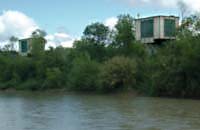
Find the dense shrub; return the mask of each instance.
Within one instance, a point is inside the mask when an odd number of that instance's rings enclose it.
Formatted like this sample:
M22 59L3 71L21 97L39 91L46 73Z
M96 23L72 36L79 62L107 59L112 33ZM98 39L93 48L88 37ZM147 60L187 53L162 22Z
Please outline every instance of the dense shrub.
M71 70L69 73L68 78L68 87L73 90L84 91L93 91L97 89L97 85L99 69L99 64L96 62L91 60L89 56L88 55L84 55L81 57L77 57L79 58L74 59Z
M61 88L65 86L65 77L63 77L63 74L59 68L48 68L46 71L46 77L44 82L42 86L43 86L43 90L45 88Z
M21 82L22 83L15 87L17 90L34 90L32 91L36 90L40 90L41 88L41 82L35 79L28 79L28 80Z
M100 89L106 91L112 91L122 89L126 89L131 87L135 87L136 81L136 79L137 63L132 59L121 56L117 56L107 61L102 65L100 73L100 82L101 84Z
M199 24L200 18L195 16L184 20L183 23L178 31L177 40L167 42L161 45L150 44L142 44L135 41L134 32L135 26L133 21L134 19L129 15L120 15L114 30L110 31L108 27L100 23L95 23L87 26L81 39L74 42L73 48L66 49L61 47L53 48L44 51L44 44L42 36L34 37L31 54L26 57L21 56L17 53L6 49L0 50L0 89L8 89L12 88L26 90L38 90L63 88L78 91L106 91L108 92L132 88L136 89L143 93L155 96L185 97L200 98L200 44Z
M153 89L154 92L153 95L162 96L184 97L200 97L200 65L199 67L200 61L200 46L198 38L193 37L190 37L183 39L169 43L163 48L161 48L156 56L152 65L153 66L155 71L152 73Z

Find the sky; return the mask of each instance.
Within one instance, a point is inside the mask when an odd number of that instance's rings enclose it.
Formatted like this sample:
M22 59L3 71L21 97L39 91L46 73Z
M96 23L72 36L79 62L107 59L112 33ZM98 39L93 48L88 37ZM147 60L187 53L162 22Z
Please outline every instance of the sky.
M179 12L177 6L177 2L181 1L185 3L192 12L200 11L200 0L0 0L0 43L4 43L8 41L9 37L13 35L20 38L25 38L30 36L31 32L38 28L45 30L48 34L46 37L48 46L56 47L61 45L65 47L71 47L74 40L80 38L85 27L90 24L96 22L101 22L110 27L113 28L117 21L117 16L121 14L129 14L136 18L138 12L141 17L145 17L155 15L174 15L179 16Z

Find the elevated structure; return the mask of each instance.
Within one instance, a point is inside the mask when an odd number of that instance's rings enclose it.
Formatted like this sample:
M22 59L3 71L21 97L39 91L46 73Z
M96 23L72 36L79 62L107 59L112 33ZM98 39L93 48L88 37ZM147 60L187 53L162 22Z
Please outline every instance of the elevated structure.
M26 55L31 54L32 46L33 46L33 42L34 38L25 38L27 39L23 39L19 40L19 54L23 56L28 56ZM39 42L42 42L45 46L46 41L43 37L42 40Z
M155 43L158 41L163 41L168 40L175 39L176 28L178 28L179 24L179 17L173 16L153 16L155 17L151 17L136 19L136 40L140 41L143 43Z

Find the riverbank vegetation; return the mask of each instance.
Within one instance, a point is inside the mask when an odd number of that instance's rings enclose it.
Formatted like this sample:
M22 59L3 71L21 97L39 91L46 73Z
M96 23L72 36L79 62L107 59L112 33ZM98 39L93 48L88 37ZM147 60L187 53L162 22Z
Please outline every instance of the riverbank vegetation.
M98 22L87 26L81 39L74 42L73 48L65 48L61 47L51 48L43 52L44 46L40 46L41 35L34 36L34 46L31 54L26 57L18 55L18 52L3 50L0 53L0 89L33 90L62 89L75 91L96 92L112 92L133 89L145 94L153 96L185 97L192 98L200 98L200 37L199 33L200 29L200 18L195 15L185 18L177 32L177 39L172 41L165 42L161 45L148 45L140 43L135 40L135 32L134 19L129 15L120 15L117 23L114 29L111 29L103 24Z

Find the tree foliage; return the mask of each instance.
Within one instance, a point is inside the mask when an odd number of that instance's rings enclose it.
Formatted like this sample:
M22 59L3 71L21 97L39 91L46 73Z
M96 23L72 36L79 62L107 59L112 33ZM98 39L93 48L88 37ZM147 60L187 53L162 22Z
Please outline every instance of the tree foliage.
M126 89L131 87L135 87L136 81L137 62L132 59L131 59L121 56L116 56L118 57L113 57L113 58L105 62L101 69L100 75L101 89L103 89L105 91L110 91L122 89Z
M84 55L75 59L74 59L71 70L70 69L68 80L68 85L71 89L81 91L93 91L97 89L97 82L99 70L99 66L97 62L91 60L89 56L87 55L88 54Z
M87 26L81 39L74 42L73 48L62 48L64 47L51 48L48 50L44 50L45 44L43 37L45 36L42 30L36 30L32 37L33 38L32 55L24 57L10 51L0 51L0 89L11 89L34 90L59 89L65 89L75 91L98 91L109 92L133 89L149 95L156 96L183 97L196 98L200 98L200 43L200 37L199 33L200 29L200 19L198 15L193 15L184 18L182 24L177 32L177 39L172 41L166 41L165 44L155 47L155 53L149 53L149 46L135 41L134 19L129 15L120 15L118 18L118 22L113 31L110 31L107 27L100 23L95 23ZM111 38L108 36L110 35L114 36Z
M159 50L158 54L154 59L154 63L151 65L155 68L152 75L153 79L154 94L160 96L165 96L186 97L199 97L200 92L199 94L200 77L199 72L200 74L200 67L198 66L199 62L199 51L200 47L199 42L200 39L192 37L187 37L189 38L181 39L181 40L168 43L165 47Z
M116 39L115 40L117 41L115 41L116 46L121 46L128 47L134 42L135 38L135 33L134 29L135 31L134 18L132 16L128 15L119 15L118 18L118 22L115 27L117 32L116 33L116 37L115 35Z
M84 35L83 34L83 39L85 39L89 41L90 42L97 44L105 45L106 44L109 33L109 28L103 24L102 23L98 23L98 22L87 26L84 31L83 33Z

